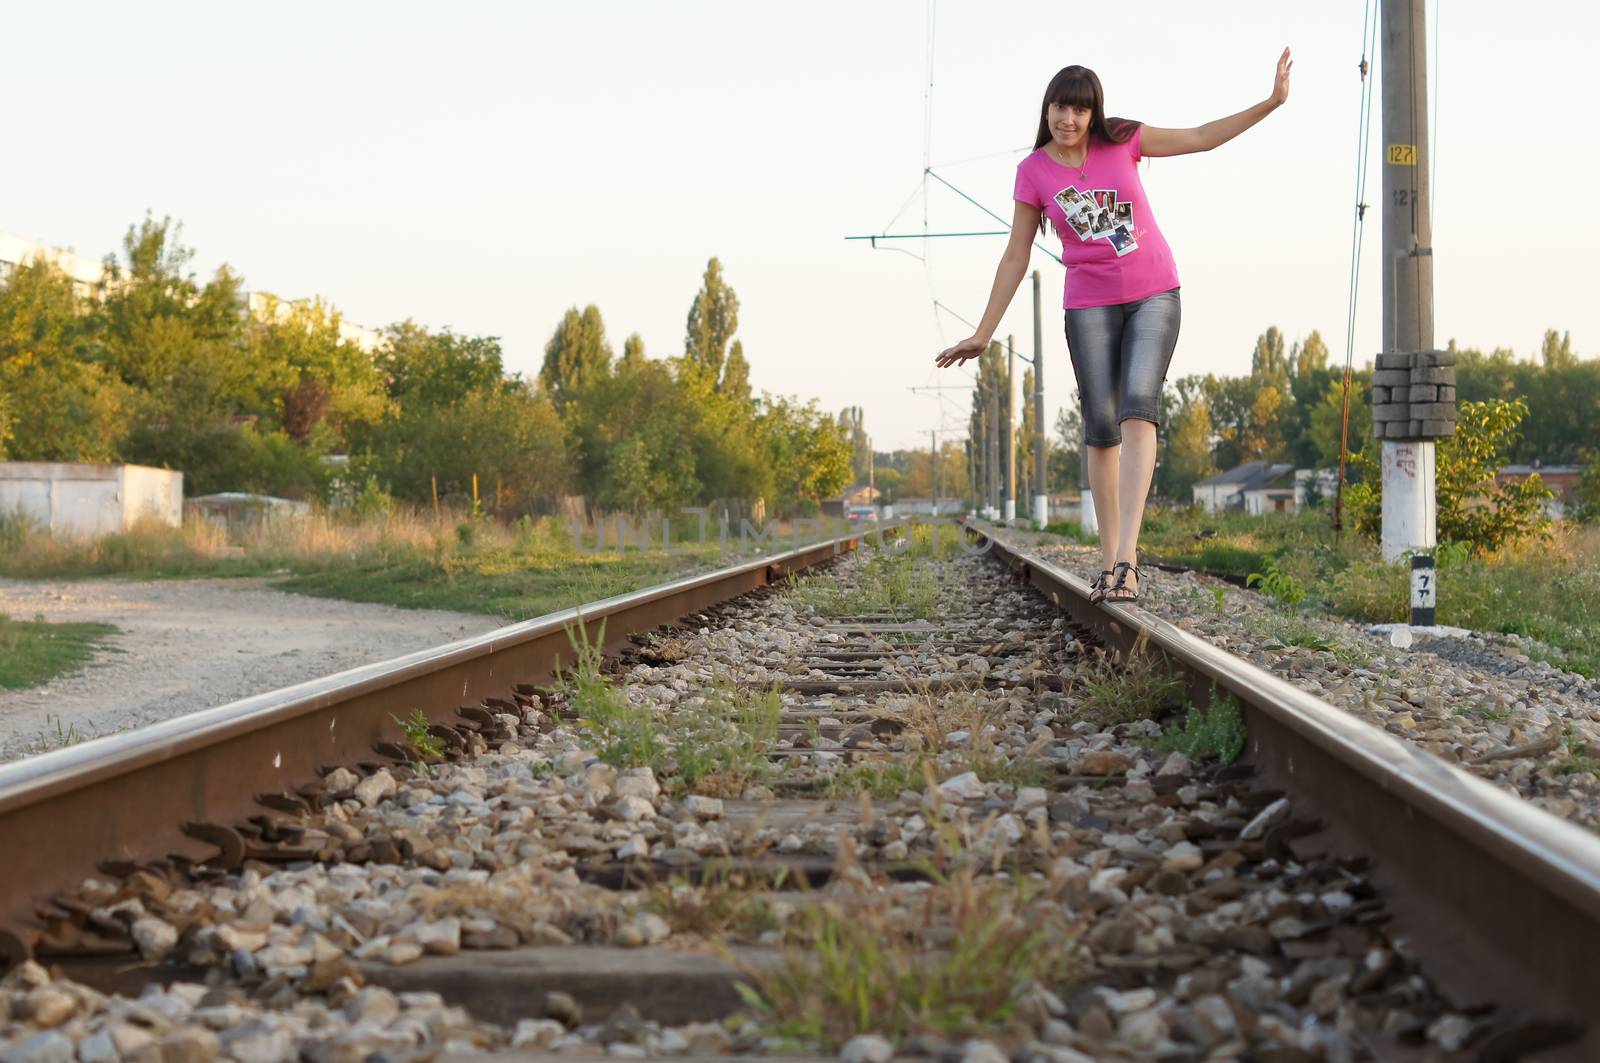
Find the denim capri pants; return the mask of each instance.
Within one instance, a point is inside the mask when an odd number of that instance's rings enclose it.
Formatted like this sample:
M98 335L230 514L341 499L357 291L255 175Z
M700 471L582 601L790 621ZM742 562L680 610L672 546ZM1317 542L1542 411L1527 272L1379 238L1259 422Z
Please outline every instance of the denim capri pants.
M1121 444L1120 422L1138 418L1159 425L1161 391L1176 344L1180 320L1179 289L1175 288L1134 302L1066 310L1065 331L1081 401L1086 445L1109 448Z

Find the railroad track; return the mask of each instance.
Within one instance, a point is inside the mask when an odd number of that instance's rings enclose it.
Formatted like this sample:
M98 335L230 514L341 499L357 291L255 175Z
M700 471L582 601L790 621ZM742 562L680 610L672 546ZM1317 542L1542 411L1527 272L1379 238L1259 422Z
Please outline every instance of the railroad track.
M860 1027L892 1035L900 1052L968 1058L1495 1058L1597 1058L1586 1008L1600 917L1600 847L1591 835L1539 813L1131 607L1090 607L1082 583L976 525L974 553L920 531L905 548L858 555L859 537L809 548L537 620L456 645L0 768L0 843L11 1022L0 1034L18 1060L127 1056L352 1059L514 1050L696 1055L769 1050L780 1031L834 1046ZM1181 705L1227 695L1182 738L1161 738L1184 723ZM146 997L107 1004L79 983ZM862 1039L845 1054L873 1060L889 1047ZM1241 707L1244 733L1229 730L1223 700ZM753 1021L731 1031L715 1021L741 1008Z

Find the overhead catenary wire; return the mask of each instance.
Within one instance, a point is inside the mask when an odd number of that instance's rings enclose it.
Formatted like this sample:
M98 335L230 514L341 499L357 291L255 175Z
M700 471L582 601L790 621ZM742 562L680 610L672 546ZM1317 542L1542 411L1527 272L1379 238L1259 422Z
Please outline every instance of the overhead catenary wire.
M1358 109L1359 126L1358 130L1355 199L1347 303L1346 346L1342 384L1342 405L1339 464L1332 524L1336 535L1342 530L1342 497L1346 478L1353 369L1354 334L1359 292L1360 254L1364 231L1364 217L1367 209L1366 194L1367 174L1369 169L1372 86L1370 55L1375 55L1379 21L1376 0L1367 0L1364 9L1361 58L1358 67L1361 85Z

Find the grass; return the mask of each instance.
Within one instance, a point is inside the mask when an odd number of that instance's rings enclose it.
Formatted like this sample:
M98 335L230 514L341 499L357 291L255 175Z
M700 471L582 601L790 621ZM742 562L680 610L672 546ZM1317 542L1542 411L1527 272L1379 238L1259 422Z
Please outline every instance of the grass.
M18 621L0 613L0 689L22 689L43 684L59 676L72 673L89 661L108 637L119 632L115 626L103 623L49 623L38 617L28 621Z
M791 526L779 524L765 547L752 539L742 555L737 534L730 534L727 554L718 542L675 542L669 550L653 539L651 549L617 548L614 529L607 530L607 548L597 550L595 529L586 529L576 543L566 523L551 517L505 524L443 512L397 510L360 519L323 511L229 534L200 519L188 519L180 529L144 522L128 532L87 540L54 537L20 517L0 517L0 576L23 579L128 577L152 579L268 577L275 587L304 594L412 608L436 608L524 619L679 577L693 568L729 564L738 556L776 552L792 545Z
M650 707L631 703L623 689L613 684L603 673L604 620L595 640L591 642L581 621L568 628L569 643L573 646L574 664L564 671L557 665L557 688L577 715L580 727L598 743L597 755L605 762L621 769L659 765L667 749L662 726L656 721Z
M399 725L408 746L419 761L436 760L444 755L443 741L430 732L431 723L421 709L414 709L410 717L403 720L391 714L391 718Z
M1168 730L1157 743L1158 749L1180 752L1194 759L1214 758L1227 765L1242 753L1246 740L1246 731L1240 706L1232 696L1214 696L1208 709L1191 706L1181 727Z
M1078 928L1058 887L1019 875L981 875L969 866L947 875L936 874L930 885L909 898L876 876L840 876L854 887L843 896L801 909L790 924L783 962L772 969L752 973L740 992L761 1027L784 1042L833 1051L857 1033L876 1033L897 1044L918 1032L946 1037L1003 1036L1018 1029L1018 1011L1033 986L1060 989L1070 983L1082 966Z
M761 691L744 691L721 679L699 697L680 704L672 719L673 752L666 776L668 782L685 791L713 796L737 797L750 784L769 778L773 768L765 753L777 739L782 705L778 684Z
M1159 655L1149 651L1140 644L1123 659L1099 650L1079 668L1073 679L1075 698L1070 710L1073 719L1087 720L1103 728L1118 724L1156 718L1182 703L1184 692L1183 681L1167 667Z
M1085 532L1080 521L1063 520L1050 522L1042 530L1046 533L1056 535L1081 545L1094 545L1098 543L1098 537Z
M904 791L920 793L927 787L930 771L934 780L938 782L938 773L925 758L898 758L884 761L858 761L827 779L822 790L826 796L835 799L853 797L866 794L878 800L892 800Z
M632 703L624 690L603 673L604 621L592 642L581 623L567 628L575 659L567 669L558 669L557 688L578 718L579 727L595 740L599 759L620 769L651 767L669 792L736 798L748 785L766 780L774 770L765 753L777 737L782 704L778 685L752 692L717 677L708 688L678 704L669 724L658 719L651 706Z
M1151 512L1143 527L1143 546L1153 557L1219 574L1248 577L1258 572L1258 583L1291 614L1295 609L1320 611L1367 623L1404 621L1409 615L1409 562L1384 563L1375 544L1348 531L1335 541L1324 510L1253 517L1237 513L1210 514L1188 509ZM1592 677L1600 677L1600 528L1557 523L1550 539L1523 544L1487 557L1443 547L1436 552L1439 584L1438 624L1528 637L1537 643L1526 650L1529 656Z
M749 940L782 927L783 921L771 895L786 885L786 874L781 870L774 876L753 876L746 870L733 867L721 860L708 863L698 881L692 883L680 877L650 886L646 908L666 919L676 934L694 934L709 940L723 940L731 937Z
M829 616L884 614L902 619L926 619L936 614L941 588L940 574L935 562L944 546L925 546L919 552L913 539L911 548L896 551L864 548L864 563L853 578L842 578L832 572L800 577L791 593L799 604Z

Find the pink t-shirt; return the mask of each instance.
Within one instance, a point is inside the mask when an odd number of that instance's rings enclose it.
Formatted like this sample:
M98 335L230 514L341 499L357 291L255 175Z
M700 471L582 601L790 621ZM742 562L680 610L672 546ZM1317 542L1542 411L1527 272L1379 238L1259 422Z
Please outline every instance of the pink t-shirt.
M1082 169L1057 161L1044 145L1018 163L1014 199L1043 209L1061 239L1066 272L1063 306L1068 309L1117 304L1139 300L1180 286L1174 258L1154 219L1137 172L1143 126L1126 143L1116 144L1092 139Z

